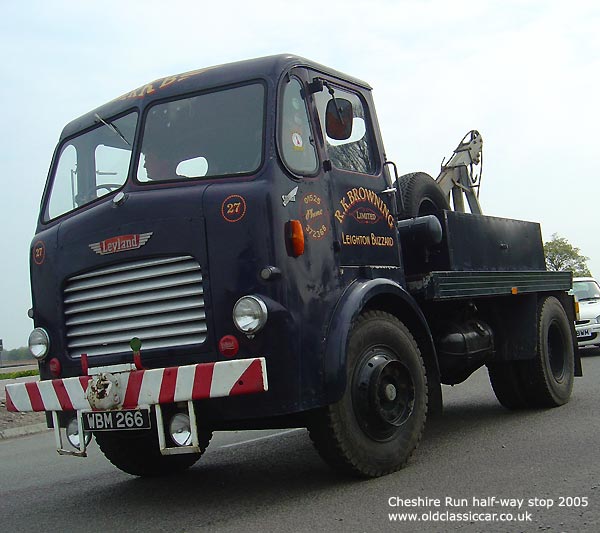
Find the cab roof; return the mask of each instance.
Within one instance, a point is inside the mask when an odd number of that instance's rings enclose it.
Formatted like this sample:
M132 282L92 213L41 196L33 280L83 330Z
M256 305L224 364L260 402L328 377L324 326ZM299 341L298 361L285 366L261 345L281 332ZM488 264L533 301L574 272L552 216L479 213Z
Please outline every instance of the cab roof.
M363 81L302 57L290 54L279 54L270 56L213 66L160 78L137 88L83 115L67 124L61 134L61 140L94 125L98 122L97 115L103 118L112 117L129 110L143 108L157 100L167 99L175 96L256 79L264 79L276 84L283 75L295 67L305 67L352 83L371 91L370 85Z

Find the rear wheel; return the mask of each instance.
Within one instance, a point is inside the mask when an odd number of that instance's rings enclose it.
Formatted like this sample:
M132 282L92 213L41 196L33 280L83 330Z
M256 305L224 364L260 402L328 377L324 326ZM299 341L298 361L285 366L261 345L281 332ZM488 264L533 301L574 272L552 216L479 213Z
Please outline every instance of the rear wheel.
M538 304L538 351L535 358L530 362L530 378L527 383L531 407L554 407L562 405L569 401L572 391L574 379L574 350L572 340L571 325L561 303L554 297L546 297Z
M335 469L364 477L375 477L387 474L404 466L418 445L424 428L427 410L427 384L425 370L417 344L408 329L395 316L379 311L370 311L360 316L353 326L348 345L346 390L341 400L314 413L309 424L310 435L320 455Z
M510 409L533 407L557 407L569 401L574 381L574 350L572 340L571 326L562 305L555 297L547 296L539 301L537 317L537 349L535 357L531 360L502 362L488 365L490 380L495 394L501 404Z
M520 409L528 407L528 402L524 394L524 389L522 377L523 369L522 361L509 361L500 363L488 364L488 372L491 385L496 397L501 404L508 409Z

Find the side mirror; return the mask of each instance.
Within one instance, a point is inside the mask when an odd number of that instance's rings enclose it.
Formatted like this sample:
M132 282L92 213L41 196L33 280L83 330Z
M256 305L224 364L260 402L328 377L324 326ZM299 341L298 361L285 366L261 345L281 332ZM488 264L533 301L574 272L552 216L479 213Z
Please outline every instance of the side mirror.
M337 140L346 140L351 136L353 121L353 110L351 102L345 99L333 98L328 103L326 109L326 133L329 138Z

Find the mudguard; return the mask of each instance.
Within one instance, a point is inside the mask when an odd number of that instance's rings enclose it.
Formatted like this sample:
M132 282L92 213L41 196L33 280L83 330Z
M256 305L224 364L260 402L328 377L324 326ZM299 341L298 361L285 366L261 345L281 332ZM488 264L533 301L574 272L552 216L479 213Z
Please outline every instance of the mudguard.
M380 309L395 315L408 327L418 344L421 351L426 369L429 389L429 414L441 413L442 403L439 368L433 339L425 317L416 302L408 292L395 282L385 278L375 279L360 279L353 282L344 293L336 306L333 317L329 325L324 360L324 388L328 404L339 401L345 391L346 383L346 351L349 335L353 322L364 309Z

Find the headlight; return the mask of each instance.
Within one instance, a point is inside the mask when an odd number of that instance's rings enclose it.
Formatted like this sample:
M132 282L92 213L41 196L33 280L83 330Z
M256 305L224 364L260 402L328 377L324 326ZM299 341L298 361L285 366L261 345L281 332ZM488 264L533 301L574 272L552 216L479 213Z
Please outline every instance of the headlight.
M28 342L29 349L31 353L36 359L41 360L45 358L49 351L49 347L50 343L48 333L42 328L35 328L31 333L29 337Z
M597 323L600 323L600 315L598 316L597 316L595 320L596 320Z
M233 320L236 327L242 332L248 334L252 334L257 332L264 327L268 317L268 313L266 305L263 300L256 296L244 296L237 301L233 310Z

